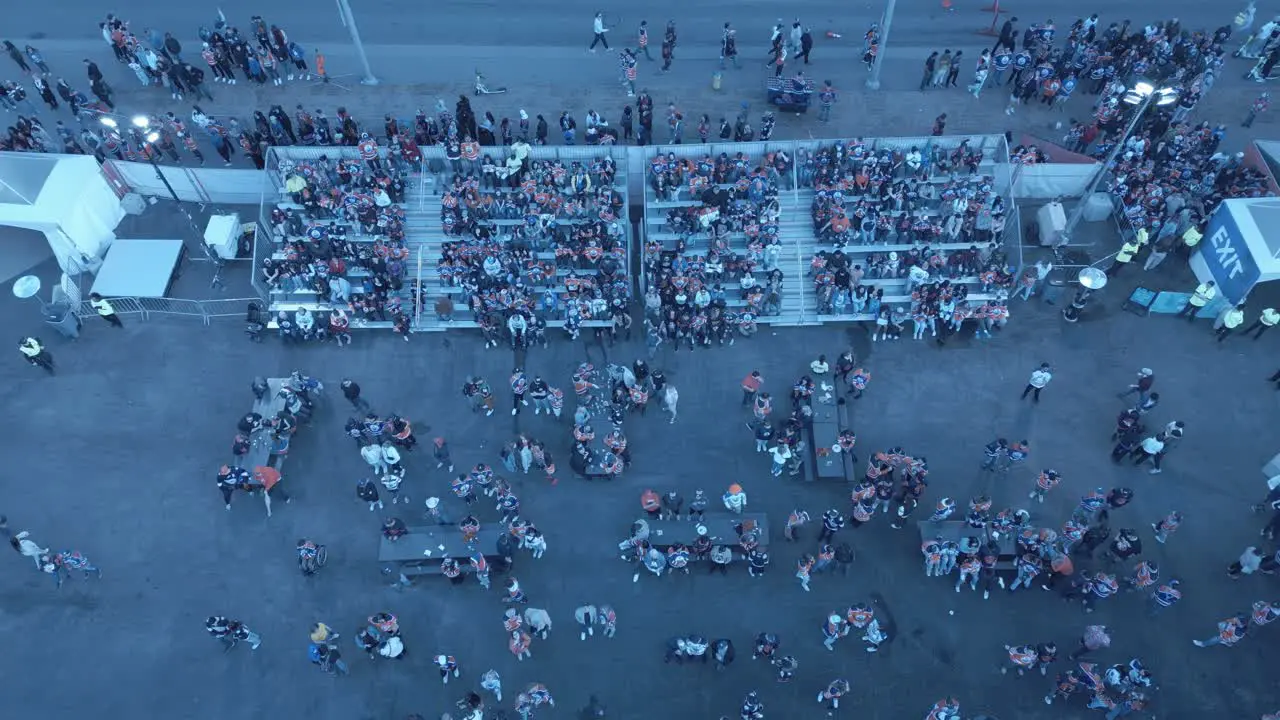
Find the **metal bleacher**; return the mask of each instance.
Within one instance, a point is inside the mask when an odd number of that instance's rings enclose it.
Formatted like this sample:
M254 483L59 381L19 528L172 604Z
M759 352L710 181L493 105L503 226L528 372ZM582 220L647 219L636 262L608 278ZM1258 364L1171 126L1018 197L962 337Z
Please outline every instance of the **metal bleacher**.
M413 318L413 332L441 332L452 329L476 329L480 326L470 318L462 288L443 282L436 266L442 255L442 245L450 240L443 232L441 221L442 184L449 182L450 172L433 173L427 169L433 165L448 167L443 148L422 148L422 161L405 179L406 190L403 204L405 247L408 252L403 286L398 294L405 309ZM291 291L261 287L259 279L262 258L284 258L279 248L286 239L272 229L270 215L272 208L296 208L284 188L284 179L278 168L281 161L312 161L324 154L332 163L343 158L359 158L355 147L274 147L268 162L268 173L272 181L263 199L261 223L268 231L255 249L255 283L273 314L306 308L315 312L327 312L333 308L326 298L318 297L315 290ZM529 160L586 161L610 155L617 165L617 189L626 199L627 157L626 150L606 147L535 147L530 150ZM433 302L443 295L452 296L455 306L454 319L446 322L437 318ZM361 292L360 285L368 271L349 263L345 276L351 283L353 296ZM351 329L387 329L393 325L388 321L359 321L352 318ZM509 153L505 147L485 147L483 153L498 159L505 158ZM356 229L345 237L350 242L375 242L377 237L360 235ZM500 231L503 226L519 224L521 220L496 219L488 221ZM582 327L602 327L610 325L609 320L583 320ZM547 318L547 327L564 327L563 318ZM623 223L627 255L631 252L628 225ZM586 268L573 268L578 276L592 275L596 271ZM412 289L420 286L420 306L415 307ZM554 261L554 253L539 253L539 260ZM556 277L564 276L568 268L556 267ZM561 224L574 224L577 220L560 220ZM624 273L630 267L623 263Z
M406 238L415 258L422 257L419 275L425 304L415 324L415 331L444 331L450 329L474 329L480 326L467 316L461 288L443 282L437 269L437 261L442 257L442 243L448 242L441 225L441 183L448 183L448 172L439 176L427 175L407 201L406 224ZM617 166L617 189L626 201L627 156L625 150L600 146L557 147L541 146L529 149L529 161L559 160L567 164L575 161L584 162L610 155ZM437 318L430 304L433 299L446 294L454 298L457 311L453 320L445 324ZM445 161L443 148L423 148L424 166L434 159ZM495 158L505 158L509 153L505 147L489 147L482 150ZM522 224L520 219L497 219L490 221L500 231L503 227ZM611 324L608 320L583 320L582 327L605 327ZM564 327L564 319L548 317L547 324L551 329ZM548 251L537 254L538 260L555 261L554 254ZM594 275L594 269L573 268L578 276ZM629 256L630 250L629 227L623 223ZM564 277L568 268L557 266L556 278ZM557 221L561 224L574 224L581 221L569 219ZM559 293L564 289L558 285L554 290Z
M654 146L644 149L645 197L645 243L660 243L665 250L673 250L681 236L668 230L667 213L674 208L698 207L703 204L683 189L674 201L659 201L649 181L649 166L655 157L672 153L679 158L695 161L709 154L714 159L724 152L730 159L743 152L754 169L767 154L783 151L792 159L790 177L780 176L778 193L780 250L776 264L785 276L778 314L757 317L758 322L777 326L809 326L827 323L875 320L870 314L819 315L819 303L812 280L808 276L811 258L820 250L831 250L830 245L821 245L814 233L812 214L814 190L800 167L802 150L812 153L836 140L796 142L723 143L699 145ZM887 149L903 152L917 146L928 164L935 151L949 152L965 140L984 151L977 175L989 176L995 192L1004 198L1008 212L1007 234L1017 246L1017 215L1009 194L1011 189L1007 146L1002 135L985 136L863 139L869 151ZM911 301L907 278L863 278L861 284L884 289L884 305L906 305ZM916 246L906 242L849 245L843 249L853 263L865 262L872 253L905 252ZM686 237L688 253L705 254L708 248L707 237L701 233ZM970 285L969 300L981 302L994 296L978 292L979 278L967 277L951 281ZM748 242L743 232L730 233L730 250L745 254ZM968 249L973 243L931 243L929 247L942 252ZM732 310L742 309L746 303L731 293L725 303ZM953 176L930 175L929 182L943 184Z

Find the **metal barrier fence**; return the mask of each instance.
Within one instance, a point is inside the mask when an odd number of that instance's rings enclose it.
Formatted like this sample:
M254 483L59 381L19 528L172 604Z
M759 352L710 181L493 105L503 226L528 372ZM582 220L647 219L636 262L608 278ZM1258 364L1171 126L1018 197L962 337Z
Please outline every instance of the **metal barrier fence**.
M197 300L173 298L152 298L113 297L107 298L117 315L136 315L145 320L154 315L190 317L199 318L207 327L213 318L232 317L245 317L248 304L252 302L260 303L260 298ZM95 316L97 312L88 301L82 301L77 308L77 314L82 317Z

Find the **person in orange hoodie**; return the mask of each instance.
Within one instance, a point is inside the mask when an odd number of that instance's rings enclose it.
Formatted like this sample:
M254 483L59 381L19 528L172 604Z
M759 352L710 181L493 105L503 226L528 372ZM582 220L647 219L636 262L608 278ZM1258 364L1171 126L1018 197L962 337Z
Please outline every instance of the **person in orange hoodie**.
M291 498L285 491L280 483L282 476L279 470L270 466L257 466L254 470L253 477L254 483L249 489L253 491L261 490L268 517L272 517L272 499L283 499L286 504L291 502Z

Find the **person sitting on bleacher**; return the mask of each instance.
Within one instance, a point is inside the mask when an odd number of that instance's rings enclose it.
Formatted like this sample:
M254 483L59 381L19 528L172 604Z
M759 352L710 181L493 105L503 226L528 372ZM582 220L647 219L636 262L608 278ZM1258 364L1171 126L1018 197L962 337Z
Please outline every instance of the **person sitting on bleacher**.
M541 160L522 165L505 180L511 190L486 191L474 177L458 174L441 198L441 221L445 234L457 240L444 243L437 269L446 285L461 287L477 321L499 333L514 312L535 318L528 324L545 328L545 321L533 314L537 311L564 311L576 324L583 318L607 318L610 300L630 301L624 276L625 249L618 217L622 209L622 196L614 188L616 165L609 157L587 163ZM570 271L561 292L563 303L545 289L539 302L538 290L551 287L559 269L592 270L596 275L580 277Z

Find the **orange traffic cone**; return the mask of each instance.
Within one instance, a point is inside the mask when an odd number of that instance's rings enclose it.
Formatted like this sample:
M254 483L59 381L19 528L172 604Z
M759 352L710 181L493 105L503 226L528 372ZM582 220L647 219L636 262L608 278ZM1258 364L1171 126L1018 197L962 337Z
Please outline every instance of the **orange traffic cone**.
M842 35L833 31L826 31L826 37L834 39L838 39L842 37Z
M953 0L942 0L941 4L943 9L949 11L953 10Z

